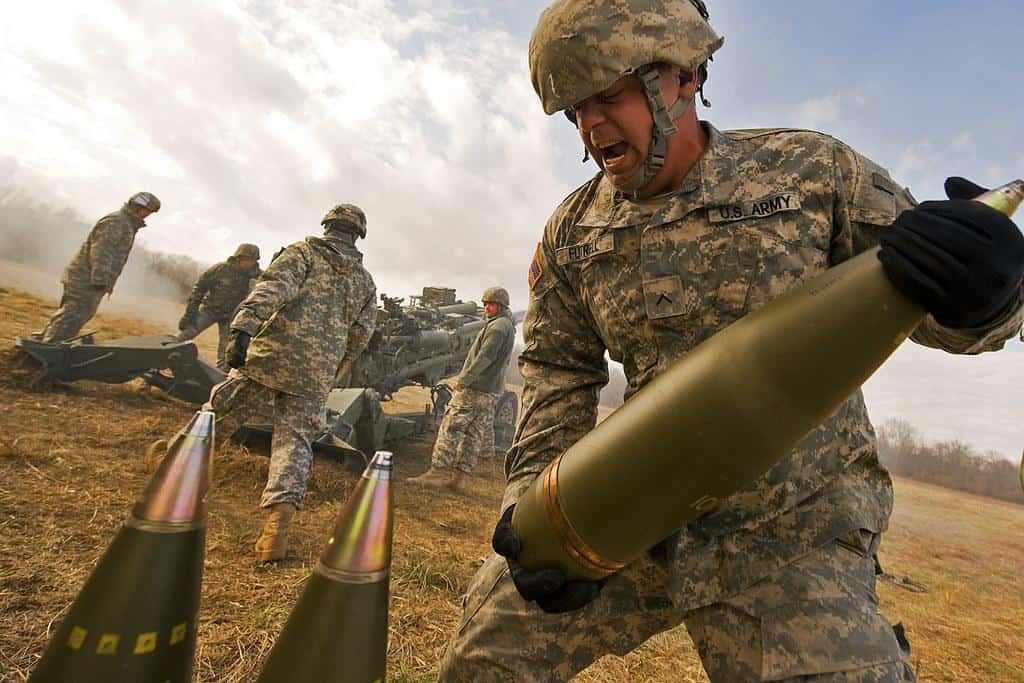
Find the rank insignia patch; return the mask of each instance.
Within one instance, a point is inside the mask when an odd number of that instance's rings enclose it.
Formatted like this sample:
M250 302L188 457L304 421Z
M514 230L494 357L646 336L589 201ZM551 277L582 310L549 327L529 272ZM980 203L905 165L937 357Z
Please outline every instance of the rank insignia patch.
M543 269L540 263L541 244L538 242L535 253L528 272L528 282L529 288L531 292L537 282L543 274Z

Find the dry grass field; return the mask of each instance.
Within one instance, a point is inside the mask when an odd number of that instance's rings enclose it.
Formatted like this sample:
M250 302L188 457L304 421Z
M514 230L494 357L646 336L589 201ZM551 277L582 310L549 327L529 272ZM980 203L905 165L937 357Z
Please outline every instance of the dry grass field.
M41 328L55 304L13 290L0 290L0 639L0 681L24 681L57 622L120 525L146 479L141 453L151 440L171 434L187 421L192 408L133 384L107 385L83 382L39 393L29 390L31 370L12 346L12 338ZM886 581L878 588L884 610L891 620L904 622L914 649L913 662L921 681L1024 681L1024 508L900 479L892 528L882 545L881 560L888 573L926 586L927 592L911 592ZM265 477L267 459L231 446L217 454L207 542L197 662L198 681L251 682L301 588L339 508L355 483L355 477L331 461L316 460L304 511L298 515L290 559L277 566L256 566L251 552L261 521L256 505ZM389 655L389 681L432 681L444 646L459 615L459 598L485 555L502 486L500 464L486 461L466 494L439 495L403 482L427 468L432 435L408 442L395 451L396 505ZM583 681L706 681L685 631L677 630L655 637L626 658L605 657L578 678ZM166 328L135 319L101 315L87 327L103 338L167 332ZM417 409L423 395L405 394L391 410ZM200 350L210 358L215 340L208 335L200 339Z

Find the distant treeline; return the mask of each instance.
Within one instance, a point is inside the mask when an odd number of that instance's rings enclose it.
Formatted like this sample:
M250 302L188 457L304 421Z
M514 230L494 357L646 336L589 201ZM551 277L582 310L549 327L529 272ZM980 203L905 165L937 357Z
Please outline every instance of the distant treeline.
M878 446L881 460L893 474L912 479L1024 505L1024 492L1019 481L1018 466L995 452L980 453L964 442L956 440L925 443L916 427L904 419L889 419L878 431Z
M84 240L100 215L87 219L70 208L52 206L34 199L14 189L0 187L0 258L38 267L42 271L60 273ZM193 284L204 269L198 261L187 256L171 255L150 251L136 244L133 249L117 289L125 282L152 296L160 296L176 301L184 301ZM111 206L109 211L117 210L119 206Z

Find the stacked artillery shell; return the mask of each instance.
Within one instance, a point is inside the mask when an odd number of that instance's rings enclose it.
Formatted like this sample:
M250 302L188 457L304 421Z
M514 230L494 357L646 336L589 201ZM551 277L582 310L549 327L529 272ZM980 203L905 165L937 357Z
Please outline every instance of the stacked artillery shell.
M206 498L210 489L214 413L199 410L178 436L125 523L76 598L31 675L31 683L57 682L94 683L121 681L188 683L192 678L203 563L207 505Z
M384 680L387 654L389 578L392 535L391 453L378 450L339 514L334 531L265 664L258 683L370 683Z
M595 579L610 575L685 524L715 509L722 500L755 480L798 445L803 438L832 414L895 350L921 321L925 313L893 287L872 250L803 283L764 307L748 315L689 352L550 464L523 496L514 510L513 524L523 543L518 561L528 569L559 568L572 578ZM1024 198L1024 181L1019 180L976 198L1010 216Z

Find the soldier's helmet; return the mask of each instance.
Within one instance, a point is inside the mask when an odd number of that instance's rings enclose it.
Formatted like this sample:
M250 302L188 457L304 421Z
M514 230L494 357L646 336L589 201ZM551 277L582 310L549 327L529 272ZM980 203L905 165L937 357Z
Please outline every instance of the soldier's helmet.
M532 82L547 115L562 110L575 122L571 108L606 89L623 76L635 75L641 79L655 125L647 159L623 190L635 191L656 174L662 166L667 147L666 139L677 131L673 121L684 113L693 99L679 100L667 108L661 94L657 64L666 63L688 71L699 70L698 88L702 94L706 64L725 40L715 33L708 22L709 15L703 0L557 0L542 12L529 43L529 60Z
M501 287L491 287L485 290L481 298L483 303L489 303L487 302L497 303L507 308L510 306L510 301L508 291Z
M253 259L258 261L260 258L260 251L257 245L248 243L244 243L239 245L233 255L236 258L246 258Z
M706 8L701 0L556 0L541 15L529 43L529 60L532 82L547 115L571 107L609 87L620 78L648 65L663 62L691 70L706 62L724 42L708 24Z
M139 192L134 194L128 199L127 204L143 208L155 212L159 211L161 206L160 200L153 194L149 192Z
M338 229L347 229L355 233L362 238L366 238L366 217L363 211L357 206L353 204L340 204L327 211L321 222L325 230Z

